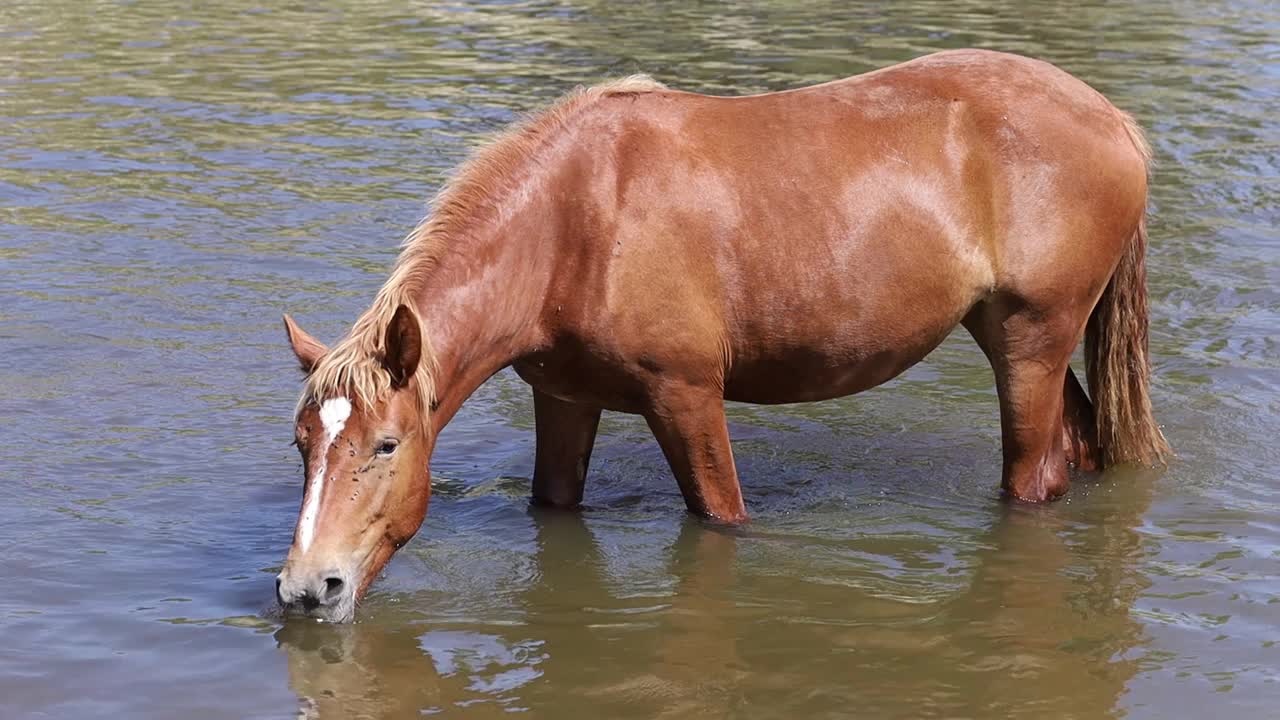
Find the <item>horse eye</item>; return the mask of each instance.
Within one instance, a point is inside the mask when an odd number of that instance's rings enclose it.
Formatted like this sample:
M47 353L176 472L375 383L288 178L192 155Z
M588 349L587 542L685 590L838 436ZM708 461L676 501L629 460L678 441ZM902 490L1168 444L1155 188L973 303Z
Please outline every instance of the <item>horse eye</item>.
M381 455L389 455L394 452L398 445L398 441L392 439L388 439L381 442L376 451L376 454Z

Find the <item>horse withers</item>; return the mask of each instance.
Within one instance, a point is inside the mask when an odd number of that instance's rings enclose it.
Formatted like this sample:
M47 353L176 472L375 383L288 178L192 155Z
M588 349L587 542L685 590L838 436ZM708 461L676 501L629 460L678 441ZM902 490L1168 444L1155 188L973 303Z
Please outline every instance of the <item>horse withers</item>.
M657 437L691 512L728 524L747 520L722 409L725 399L757 403L812 401L848 395L886 382L920 360L963 323L994 368L1002 423L1003 487L1010 498L1043 502L1067 491L1069 462L1090 470L1121 462L1159 463L1169 452L1149 404L1148 314L1144 264L1149 151L1135 122L1086 84L1043 62L996 52L968 50L939 53L856 77L795 90L732 99L679 92L641 76L578 91L499 137L462 167L409 238L390 277L345 339L329 350L286 317L287 335L307 377L296 415L296 440L304 462L305 488L297 529L277 587L281 604L330 620L346 620L383 564L420 528L430 497L429 461L439 432L482 381L509 365L532 387L537 422L533 501L567 508L580 503L601 410L641 414ZM1084 338L1091 401L1068 365Z

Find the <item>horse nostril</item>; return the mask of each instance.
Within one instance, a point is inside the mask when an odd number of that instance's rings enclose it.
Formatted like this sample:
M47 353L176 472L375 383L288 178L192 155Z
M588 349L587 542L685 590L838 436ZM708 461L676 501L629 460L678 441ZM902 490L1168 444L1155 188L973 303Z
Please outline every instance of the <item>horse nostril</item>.
M344 597L346 588L344 580L338 576L337 571L332 571L332 574L308 574L306 582L300 582L282 576L277 578L276 595L281 607L286 610L300 610L308 614L318 611L322 607L339 604Z
M324 597L327 602L333 601L342 593L344 586L343 580L337 577L329 577L325 579L325 586Z

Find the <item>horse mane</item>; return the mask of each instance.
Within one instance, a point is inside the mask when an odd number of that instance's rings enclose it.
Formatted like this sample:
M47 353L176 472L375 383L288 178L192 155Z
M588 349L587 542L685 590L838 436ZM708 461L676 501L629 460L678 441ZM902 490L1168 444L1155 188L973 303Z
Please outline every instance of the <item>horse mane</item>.
M663 90L665 86L646 75L634 75L594 86L576 88L544 110L517 121L472 152L430 202L428 215L407 235L392 272L378 292L371 306L358 318L346 336L321 358L306 379L297 410L337 395L357 397L369 408L392 388L392 378L383 365L386 328L399 305L404 304L414 309L419 323L424 322L413 300L420 295L427 277L451 239L459 236L481 213L501 213L501 202L519 167L553 138L584 108L605 97ZM423 344L420 361L414 376L423 423L435 399L436 358L424 327L420 331Z

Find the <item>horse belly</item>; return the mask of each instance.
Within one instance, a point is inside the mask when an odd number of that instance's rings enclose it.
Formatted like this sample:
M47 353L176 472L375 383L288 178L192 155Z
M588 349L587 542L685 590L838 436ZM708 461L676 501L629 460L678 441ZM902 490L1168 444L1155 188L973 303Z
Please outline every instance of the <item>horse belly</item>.
M731 363L726 374L725 392L727 399L757 403L783 403L822 400L857 393L888 381L918 362L939 345L987 291L990 274L960 254L930 251L922 255L906 252L855 253L856 261L821 272L795 270L793 276L808 278L806 283L775 284L774 292L759 292L737 298L738 319L730 330ZM919 237L916 246L943 247Z
M762 404L774 404L815 401L841 397L872 388L890 380L921 360L941 343L959 321L958 317L953 321L940 322L901 345L831 341L811 343L803 347L773 348L762 352L760 348L739 355L726 379L725 397L729 400Z

